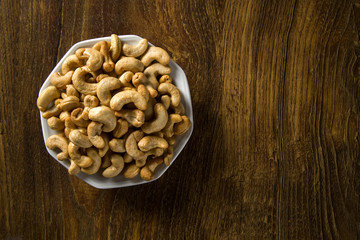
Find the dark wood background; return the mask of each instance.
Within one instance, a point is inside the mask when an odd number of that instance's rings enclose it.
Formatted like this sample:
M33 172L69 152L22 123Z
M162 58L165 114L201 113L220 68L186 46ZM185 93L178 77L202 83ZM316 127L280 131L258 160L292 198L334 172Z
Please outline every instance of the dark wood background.
M0 239L321 239L360 239L360 58L360 4L354 1L314 0L255 1L92 1L0 0ZM194 132L187 146L172 166L158 181L144 185L120 189L98 190L74 177L48 155L43 142L36 100L40 86L64 53L76 42L95 37L108 36L112 33L140 35L154 44L165 48L185 71L189 81L194 110Z

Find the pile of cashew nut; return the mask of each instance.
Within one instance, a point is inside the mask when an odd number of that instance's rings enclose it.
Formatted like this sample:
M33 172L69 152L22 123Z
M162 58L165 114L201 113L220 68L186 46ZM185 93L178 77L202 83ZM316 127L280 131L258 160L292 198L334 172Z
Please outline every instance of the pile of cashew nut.
M79 48L63 62L61 73L57 72L50 76L51 85L41 92L37 100L37 106L42 113L42 117L46 118L49 127L59 133L49 137L46 142L46 146L50 149L60 149L56 157L61 161L70 161L69 174L74 175L81 171L90 175L100 171L105 178L112 178L122 173L125 178L133 178L140 174L141 178L148 181L154 178L154 171L162 163L168 166L171 162L173 157L173 146L176 141L175 136L183 134L190 128L191 122L186 115L179 90L174 84L170 75L171 69L168 65L170 58L169 54L162 48L149 46L147 40L143 39L135 45L122 44L118 36L112 33L110 42L106 41L97 42L92 48Z

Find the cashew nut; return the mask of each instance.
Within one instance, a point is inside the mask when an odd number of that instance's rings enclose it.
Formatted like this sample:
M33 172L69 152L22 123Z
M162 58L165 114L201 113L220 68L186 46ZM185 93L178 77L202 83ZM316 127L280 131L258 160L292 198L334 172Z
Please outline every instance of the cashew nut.
M58 72L53 72L55 73L51 74L50 79L51 84L55 86L56 88L61 89L65 89L66 85L71 83L72 76L74 72L72 71L70 71L63 75Z
M182 117L182 121L179 123L175 124L173 130L174 128L174 134L176 135L180 135L185 133L190 128L191 124L190 120L187 116L183 115L184 116L180 116Z
M122 48L124 55L128 57L138 57L142 55L147 49L148 45L148 40L146 39L142 39L135 45L129 45L126 43L125 42Z
M104 106L101 106L90 109L90 110L88 115L91 120L99 122L103 124L103 132L110 132L114 130L116 126L116 117L114 113L109 107Z
M125 143L125 147L126 151L130 156L136 160L139 160L145 158L145 156L144 152L140 151L137 146L137 142L140 141L144 134L142 131L138 130L136 131L135 131L128 136Z
M75 124L72 122L71 117L72 116L70 116L66 118L64 122L65 126L64 132L66 137L69 138L69 134L71 131L76 129L77 128Z
M165 74L166 75L161 76L159 80L159 83L172 83L172 79L169 75Z
M79 173L80 171L80 167L76 164L74 160L70 159L70 164L71 162L69 169L68 168L68 173L71 175L75 175Z
M119 35L113 34L111 36L111 40L110 51L111 57L113 61L117 61L120 56L121 50L121 42L118 36Z
M77 50L76 50L75 54L79 59L86 60L86 67L83 67L89 72L93 72L99 70L102 66L104 61L104 57L103 56L98 50L91 48L81 48Z
M178 114L170 114L169 117L168 121L166 125L162 131L163 131L166 137L172 137L174 134L174 129L173 131L174 124L178 123L182 121L182 117Z
M59 107L60 102L61 104L62 99L57 99L54 101L54 105L49 109L42 113L42 117L47 119L54 116L58 116L62 111Z
M141 110L145 110L147 106L147 103L142 95L136 91L126 90L127 91L123 91L116 94L112 97L110 102L110 106L113 110L117 111L121 110L124 105L129 103L132 102L134 103L137 108Z
M112 154L110 158L112 165L105 169L103 173L102 174L104 177L109 178L114 177L120 174L124 167L124 160L122 156L118 154Z
M69 96L64 99L63 99L59 105L59 108L63 110L64 111L70 111L80 106L79 98L78 98L74 96Z
M124 134L128 132L128 123L127 121L122 119L118 119L117 122L117 124L115 128L112 133L115 138L119 138L123 136Z
M137 90L144 98L146 102L148 102L150 97L150 94L147 88L142 84L141 84L137 86Z
M161 103L165 106L166 110L168 110L170 106L171 102L171 98L167 95L162 95L161 98Z
M168 53L163 49L159 47L149 47L148 49L142 57L141 60L142 63L146 66L150 65L152 61L153 62L155 60L161 64L163 65L167 65L170 61L170 57Z
M107 134L103 133L100 135L104 141L105 144L104 147L99 149L98 152L99 156L101 157L105 156L109 149L109 138Z
M137 164L133 163L131 164L130 164L124 167L123 171L121 172L123 172L123 176L128 179L134 178L135 177L139 174L140 170L140 168L135 165Z
M143 63L139 60L133 57L126 57L122 58L117 62L115 66L115 70L116 74L120 75L124 72L126 71L137 72L142 72L144 68L144 67Z
M127 71L123 73L119 78L122 87L132 87L131 83L129 82L131 81L134 74L134 73L130 71Z
M110 142L109 140L109 145L110 149L114 152L119 152L121 153L126 151L125 146L125 141L126 140L122 139L113 138Z
M52 117L47 120L48 125L51 129L59 131L64 129L65 125L64 127L64 122L62 122L59 118L55 117Z
M164 162L166 166L169 166L173 158L173 146L169 146L165 154L164 158Z
M121 87L121 83L119 80L119 79L112 77L106 77L99 82L97 88L97 95L102 104L107 105L111 104L110 103L111 97L111 91L117 89Z
M103 148L105 147L105 143L104 139L100 136L102 131L102 128L103 124L101 123L95 122L93 121L88 125L87 130L89 139L93 145L97 148Z
M55 99L60 97L60 93L58 89L54 86L50 86L45 89L45 90L41 92L37 100L37 107L38 107L40 111L44 112L47 108L50 103Z
M60 113L59 118L62 122L65 122L65 119L72 116L70 114L68 111L64 111Z
M99 51L104 57L104 62L102 66L102 68L105 72L109 72L113 71L115 65L111 58L109 50L110 48L106 41L101 41L97 43L93 46L93 49L95 49Z
M110 166L111 165L111 161L110 156L111 158L112 152L110 151L108 151L102 159L101 169L102 168L106 168Z
M141 167L145 165L146 163L146 161L149 156L153 156L157 157L161 156L164 152L165 151L161 148L156 148L152 149L146 152L144 152L144 157L140 159L137 159L136 162L136 166Z
M157 88L157 85L152 85L151 83L146 77L143 73L139 72L135 74L132 79L132 84L133 82L134 86L138 88L139 86L144 85L147 89L151 96L152 97L154 98L155 97L159 94L158 93L154 88Z
M127 153L125 153L123 159L124 157L124 162L127 163L128 163L132 162L133 158Z
M169 94L171 97L171 105L175 107L176 107L180 104L181 96L178 88L174 85L170 83L161 83L158 88L159 93L162 94Z
M68 158L69 153L68 152L68 142L66 138L60 135L51 135L46 141L46 145L49 149L54 150L55 148L59 148L61 151L61 152L57 154L57 159L61 161L62 161Z
M145 121L145 116L144 112L138 109L123 109L115 113L115 114L117 117L121 117L127 120L131 125L135 127L139 127L143 125Z
M72 55L71 55L65 59L62 65L62 74L66 74L70 71L74 70L78 67L80 67L84 65L82 61L74 54Z
M155 136L145 136L138 142L138 146L141 151L145 152L155 148L161 148L165 149L169 146L166 140L163 138Z
M101 165L101 158L95 149L91 148L88 148L87 151L87 156L91 158L93 161L92 165L88 167L84 168L81 168L81 171L89 175L95 174L99 169Z
M149 81L155 89L157 89L159 85L159 81L158 83L156 76L160 74L160 75L169 74L171 73L171 68L160 64L158 63L154 63L146 68L144 71L144 75L148 78Z
M77 146L71 142L70 142L68 146L68 150L70 158L80 167L84 168L88 167L92 165L94 161L92 159L85 155L81 155L80 151L80 147Z
M150 122L145 122L141 127L141 128L144 132L144 133L148 134L160 131L165 127L168 120L168 115L167 111L162 103L158 103L154 105L155 119Z
M91 108L98 106L99 102L98 98L95 96L90 95L86 95L84 98L84 106L85 106L82 114L82 118L85 120L88 120L88 114Z
M76 89L73 84L69 84L67 85L66 86L66 95L69 96L74 96L78 98L80 97L79 94L79 93Z
M71 113L71 119L74 124L80 127L86 127L88 126L90 122L87 120L83 119L83 108L75 108Z
M76 145L83 148L88 148L92 146L92 144L89 139L88 136L82 133L81 132L79 129L75 129L71 131L70 130L69 137L70 141Z
M158 158L150 159L141 170L140 173L141 178L147 181L149 181L153 179L154 177L154 172L157 167L162 163L163 163L163 158L159 157Z
M88 95L96 95L97 83L90 83L86 82L86 78L85 78L88 73L85 68L77 68L74 73L72 77L72 80L73 84L77 91L78 91L83 94Z
M173 110L175 114L184 115L185 113L185 109L184 105L180 102L178 106L175 107L171 105L171 107ZM165 94L164 96L166 96Z
M151 97L150 97L148 102L147 103L147 107L145 111L144 110L145 117L145 121L149 121L153 117L154 113L154 105L157 103L155 99Z

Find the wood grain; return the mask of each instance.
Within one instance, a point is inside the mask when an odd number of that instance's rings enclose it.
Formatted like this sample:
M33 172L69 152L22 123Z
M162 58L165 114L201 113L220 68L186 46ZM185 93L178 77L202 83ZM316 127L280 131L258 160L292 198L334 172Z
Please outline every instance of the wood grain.
M359 137L360 115L360 3L355 1L312 1L308 0L268 1L251 0L243 1L70 1L18 1L2 0L0 6L0 239L356 239L360 238L360 148ZM194 131L190 141L173 165L159 180L149 184L122 189L98 190L72 176L47 154L42 137L38 111L35 104L39 88L54 66L71 46L78 41L96 37L108 36L112 33L140 35L156 45L165 48L184 70L189 80L194 110Z

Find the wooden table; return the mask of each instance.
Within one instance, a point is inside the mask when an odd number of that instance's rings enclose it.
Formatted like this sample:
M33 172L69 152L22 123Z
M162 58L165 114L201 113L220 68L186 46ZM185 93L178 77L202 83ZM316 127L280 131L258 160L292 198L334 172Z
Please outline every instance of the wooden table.
M360 135L360 59L360 4L354 1L250 1L122 1L15 1L5 0L0 2L0 209L0 239L320 239L355 239L360 237ZM139 35L166 49L185 72L189 81L194 110L194 131L189 143L168 171L157 181L149 184L121 189L99 190L68 174L66 170L49 156L43 142L38 111L35 103L40 86L63 55L75 42L96 37L108 36L112 33Z

